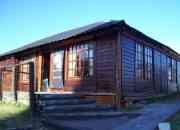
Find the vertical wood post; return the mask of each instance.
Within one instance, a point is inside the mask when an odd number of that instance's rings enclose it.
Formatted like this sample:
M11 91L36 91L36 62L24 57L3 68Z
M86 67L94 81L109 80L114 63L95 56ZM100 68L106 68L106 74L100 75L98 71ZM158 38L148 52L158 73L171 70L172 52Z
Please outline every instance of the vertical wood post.
M34 114L35 110L35 102L34 87L34 64L35 63L31 62L29 64L29 85L30 99L30 107L33 114Z
M41 72L42 74L41 70L42 60L42 56L43 55L39 54L38 55L36 58L36 69L37 67L36 72L36 76L35 74L36 78L36 82L37 88L36 87L37 91L41 91L42 87L41 89Z
M67 48L65 48L64 55L64 81L67 80L68 74L68 61L67 63L68 59L68 52Z
M153 84L153 88L156 93L157 91L156 92L157 89L155 83L155 52L153 47L152 49L152 75L151 73L153 83L151 84ZM160 56L160 65L161 63L161 54ZM162 68L161 67L161 69L162 69Z
M2 93L3 95L2 90L2 70L0 68L0 101L2 101Z
M13 97L16 102L16 70L14 65L12 68L12 90L11 90L13 93Z
M120 30L117 34L117 40L115 44L115 75L116 89L116 95L117 93L116 101L116 105L119 106L121 97L122 97L122 88L121 79L122 81L121 76L121 47L120 43L121 39L119 38L121 37Z
M18 73L19 69L19 66L15 66L14 70L15 68L14 72L15 70L14 75L14 90L15 94L14 92L15 96L14 94L15 98L16 103L18 99L17 91L18 89L17 88L19 84L19 71Z

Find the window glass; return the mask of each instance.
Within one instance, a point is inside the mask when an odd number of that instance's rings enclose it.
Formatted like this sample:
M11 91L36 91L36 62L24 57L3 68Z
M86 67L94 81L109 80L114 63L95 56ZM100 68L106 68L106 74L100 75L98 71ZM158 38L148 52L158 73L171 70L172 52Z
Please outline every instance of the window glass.
M20 78L22 82L28 82L29 80L29 64L22 64L20 67Z
M142 44L138 44L137 42L136 47L136 79L141 80L152 80L152 49L148 47L144 47Z
M59 50L59 51L54 52L51 54L52 64L52 79L51 84L50 86L54 88L63 88L64 86L64 81L63 77L64 75L63 76L64 72L63 74L64 67L63 69L64 65L63 67L64 63L64 52L63 50ZM71 65L70 63L69 68L72 68L72 64ZM72 55L70 59L72 60Z
M176 82L177 78L177 65L176 60L172 59L172 81L175 82Z
M172 61L169 57L167 60L168 64L168 80L171 81L172 79Z
M152 78L152 49L148 47L143 48L145 49L145 55L144 53L145 57L145 80L151 80Z
M68 77L73 78L86 78L93 75L93 67L94 57L93 59L94 55L94 50L93 48L94 44L92 43L86 43L88 44L83 44L75 45L72 47L70 47L69 52L68 67L69 71L68 73ZM74 58L71 58L72 57Z
M136 44L136 78L140 80L144 79L143 78L143 46L139 44Z

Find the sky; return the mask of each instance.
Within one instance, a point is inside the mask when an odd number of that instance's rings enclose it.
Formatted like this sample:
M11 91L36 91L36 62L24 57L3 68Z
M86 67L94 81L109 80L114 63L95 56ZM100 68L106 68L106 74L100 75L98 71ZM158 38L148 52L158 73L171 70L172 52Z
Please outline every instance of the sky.
M180 0L0 0L0 54L16 48L48 36L70 29L89 24L99 21L118 20L124 19L128 24L141 31L151 37L169 46L175 50L180 53Z

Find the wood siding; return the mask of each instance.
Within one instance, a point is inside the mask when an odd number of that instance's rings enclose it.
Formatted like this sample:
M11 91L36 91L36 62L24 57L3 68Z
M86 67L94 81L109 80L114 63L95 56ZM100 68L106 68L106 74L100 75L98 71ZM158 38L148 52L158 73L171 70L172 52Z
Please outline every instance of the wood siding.
M135 92L136 87L135 80L135 44L133 40L126 38L128 37L122 36L121 37L121 43L117 43L120 44L121 44L121 51L122 51L121 53L122 57L121 55L122 71L122 94L123 96L127 96L131 95L131 93Z
M122 65L122 79L121 77L122 83L122 95L128 97L143 97L150 96L162 93L164 93L164 94L173 92L177 91L177 82L173 80L173 81L168 80L168 65L167 60L168 58L173 59L175 58L168 56L164 53L155 47L151 46L149 46L149 43L144 42L144 41L134 37L130 35L131 34L125 35L128 33L122 33L121 36L121 43L117 43L121 45L121 53L122 57L121 61ZM152 64L153 70L152 76L153 74L153 76L151 80L140 80L136 78L136 71L135 67L136 63L136 44L140 44L144 46L144 47L148 47L152 49L153 55L153 62L152 60L153 66ZM177 75L178 76L179 72Z
M115 67L114 69L115 64L115 60L114 58L115 54L113 49L116 42L116 36L111 34L107 34L109 35L102 36L90 41L90 43L94 43L95 44L94 53L94 73L93 77L86 79L68 79L68 77L65 78L65 83L64 90L66 91L85 92L114 92L115 90ZM67 61L67 58L69 57L65 56L66 60L64 61ZM65 70L66 70L67 67L68 66L65 66ZM65 77L67 73L67 70L66 72ZM66 65L68 63L65 63L65 64Z
M13 87L12 89L13 86L12 85L13 79L12 75L13 77L12 68L10 67L8 68L0 68L1 76L1 81L2 79L1 84L1 89L5 91L12 91ZM7 66L7 67L12 65L16 64L17 60L13 57L9 57L11 58L7 58L1 61L0 62L0 67Z
M36 91L43 91L42 81L44 78L48 78L51 85L52 57L49 56L54 52L58 50L64 50L64 76L63 74L64 82L64 88L48 89L51 91L67 91L82 92L103 93L101 92L110 93L118 93L117 90L121 94L126 97L145 97L168 92L176 88L178 82L180 85L180 64L178 61L177 68L177 81L169 81L168 78L168 68L167 59L169 58L174 59L172 57L156 46L132 35L128 32L120 32L115 31L108 33L104 33L87 37L76 38L61 42L47 46L27 54L18 55L18 59L19 63L23 62L27 60L32 60L32 57L35 65L35 82ZM87 43L89 42L95 44L94 53L94 75L91 77L86 79L76 78L68 78L68 50L71 45L76 44L82 43ZM153 61L152 63L153 73L152 72L153 77L149 80L141 80L137 79L136 74L136 44L140 44L144 47L148 47L152 49ZM2 80L2 86L3 90L10 90L12 84L10 83L12 79L9 72L1 73L5 79ZM29 91L29 83L23 83L17 76L18 84L17 90L22 91ZM9 59L1 61L0 65L8 65L10 61L10 57ZM43 64L49 64L42 68ZM42 71L43 68L49 72ZM27 56L30 58L23 58ZM12 63L16 63L13 60ZM46 51L49 53L44 53Z
M116 37L110 35L97 40L96 49L96 73L97 91L100 92L115 92L116 88L115 77L115 52L114 47L116 43Z

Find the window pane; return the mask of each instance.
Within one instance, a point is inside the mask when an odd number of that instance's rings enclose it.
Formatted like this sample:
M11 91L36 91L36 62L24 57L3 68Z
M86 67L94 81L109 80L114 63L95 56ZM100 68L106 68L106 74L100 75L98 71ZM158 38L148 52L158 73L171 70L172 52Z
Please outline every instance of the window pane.
M89 64L92 68L93 64L93 59L90 59L89 62Z
M69 53L69 61L72 61L73 60L72 56L73 57L72 53Z
M68 69L72 69L73 67L72 66L72 62L69 62Z
M69 68L68 66L69 70L69 77L76 77L74 78L80 77L85 78L89 77L90 74L90 72L92 76L93 72L93 64L94 50L92 49L88 49L93 47L91 46L93 45L85 44L80 44L82 45L77 45L73 47L72 61L74 62L71 62L71 58L69 58ZM89 71L91 70L91 72Z
M94 56L93 51L91 48L89 51L89 56L90 58Z
M89 75L92 76L93 74L93 68L91 66L89 69Z
M94 44L90 43L92 44L89 44L88 48L89 46L89 49L93 49L94 48Z
M143 46L139 44L136 44L136 78L140 80L144 79L143 78Z
M72 56L72 60L76 60L76 53L73 53Z
M70 78L71 77L73 76L73 71L71 70L70 69L68 74Z

